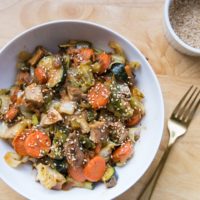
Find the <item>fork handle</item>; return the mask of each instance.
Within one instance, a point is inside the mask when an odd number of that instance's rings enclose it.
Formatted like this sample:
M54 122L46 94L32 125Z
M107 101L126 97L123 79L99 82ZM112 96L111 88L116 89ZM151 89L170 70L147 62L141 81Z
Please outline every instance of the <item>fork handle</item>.
M159 163L151 177L147 184L147 185L142 192L138 199L139 200L150 200L153 193L153 191L155 187L160 174L161 174L163 168L168 157L169 153L171 149L171 146L168 146Z

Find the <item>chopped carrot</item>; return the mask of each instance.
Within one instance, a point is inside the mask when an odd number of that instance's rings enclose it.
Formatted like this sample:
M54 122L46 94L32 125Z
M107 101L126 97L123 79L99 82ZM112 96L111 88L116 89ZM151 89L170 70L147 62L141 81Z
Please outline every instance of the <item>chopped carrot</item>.
M108 88L103 84L99 82L100 83L98 83L93 87L89 90L88 94L88 98L89 102L92 106L93 109L98 109L104 106L108 103L109 99L110 92Z
M79 167L74 168L76 167L69 167L68 170L69 176L75 180L79 182L84 182L86 179L83 172L83 168Z
M15 103L17 100L17 95L20 90L21 89L17 86L13 86L15 87L12 87L10 94L10 98L13 103Z
M129 78L133 76L131 67L128 65L126 65L125 68L126 73Z
M102 144L98 143L96 146L95 150L94 150L96 154L100 154L99 153L101 150Z
M127 121L127 126L132 126L136 125L140 122L142 118L142 114L139 112L135 113L134 113L132 117Z
M111 56L108 54L104 52L100 54L99 53L98 58L99 62L101 66L101 68L99 74L101 74L105 72L107 72L105 71L109 68L111 61Z
M37 79L40 84L45 84L47 81L47 75L45 71L45 70L40 67L38 67L34 70L36 71L34 72Z
M94 55L94 50L89 48L81 48L80 51L80 55L84 61L86 61L90 60L93 55Z
M48 135L47 135L43 132L36 130L35 130L30 134L28 135L25 141L25 148L28 155L35 158L40 158L44 156L44 154L49 152L50 150L51 145L51 141Z
M13 105L14 106L11 106L5 115L5 120L10 121L11 121L18 115L19 111L19 109L17 107Z
M104 158L100 156L96 156L89 161L84 169L84 174L87 180L91 181L92 182L96 182L100 180L104 174L106 169L106 163Z
M29 133L30 132L25 131L27 132L22 132L17 134L13 140L12 144L15 150L18 154L22 156L26 156L28 155L25 148L24 144L27 137Z
M120 162L122 163L125 162L132 156L133 152L133 144L129 141L127 141L127 142L123 144L114 151L112 155L112 158L115 163Z

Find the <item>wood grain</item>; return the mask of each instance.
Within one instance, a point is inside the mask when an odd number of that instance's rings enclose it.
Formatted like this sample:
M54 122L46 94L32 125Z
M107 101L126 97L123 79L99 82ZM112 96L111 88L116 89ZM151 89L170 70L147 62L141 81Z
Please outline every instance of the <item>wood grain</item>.
M139 48L148 59L160 81L165 101L165 110L166 108L165 120L166 120L176 104L187 89L192 84L200 86L200 58L195 58L183 55L172 48L165 39L162 26L163 21L162 17L163 13L164 0L64 0L54 1L52 0L0 0L0 24L1 28L0 35L0 47L7 43L10 39L26 29L38 24L53 20L62 19L79 19L92 21L107 26L120 33L126 37ZM200 139L199 135L200 123L200 112L198 111L190 127L187 135L179 140L175 147L174 147L153 195L152 200L165 200L174 199L178 200L191 199L195 200L200 199L200 190L199 192L200 181L199 177L200 173ZM147 173L133 187L116 199L119 200L135 200L144 187L165 149L168 138L168 134L165 126L162 142L155 159ZM12 199L19 200L25 199L12 190L4 183L0 180L0 200L8 200Z

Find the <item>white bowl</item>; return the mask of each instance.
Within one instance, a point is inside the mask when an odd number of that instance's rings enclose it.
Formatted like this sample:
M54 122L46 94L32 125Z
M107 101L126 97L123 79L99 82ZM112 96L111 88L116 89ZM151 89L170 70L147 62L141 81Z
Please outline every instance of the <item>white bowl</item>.
M176 34L171 25L171 23L169 17L169 10L170 6L173 1L174 0L165 0L164 13L164 29L166 37L171 45L176 49L182 53L187 54L185 55L196 56L200 56L200 49L194 48L185 43L184 41L180 39L180 37Z
M55 21L34 27L28 30L11 40L0 52L0 88L9 87L14 81L16 70L15 66L16 60L16 55L22 50L33 51L37 45L42 45L51 51L56 51L58 44L71 39L78 39L89 40L97 47L108 49L108 43L110 40L114 40L121 44L129 60L136 60L140 62L142 66L141 68L136 74L138 85L145 95L145 99L146 115L142 121L143 127L141 138L137 143L135 147L135 155L127 164L127 165L121 168L117 168L117 172L119 177L116 187L107 190L104 185L100 184L92 191L89 190L76 188L69 191L58 191L48 190L35 181L35 174L30 166L25 164L25 165L16 169L10 168L5 162L3 157L7 151L12 151L12 148L2 140L0 142L1 149L0 154L0 177L11 187L19 193L29 199L44 199L53 200L57 199L62 200L68 199L83 200L93 199L98 200L112 199L125 191L139 180L151 164L157 151L162 137L164 118L164 110L162 94L158 81L151 67L139 50L126 39L122 36L111 30L102 26L93 23L80 21Z

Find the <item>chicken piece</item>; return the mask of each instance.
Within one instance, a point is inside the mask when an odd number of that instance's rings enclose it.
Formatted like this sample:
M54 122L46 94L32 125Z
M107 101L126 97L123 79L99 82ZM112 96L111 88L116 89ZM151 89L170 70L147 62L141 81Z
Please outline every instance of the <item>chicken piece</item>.
M106 122L101 121L97 121L91 124L90 125L90 139L95 143L101 143L106 141L108 137L109 132L108 131L108 126Z
M63 119L59 112L53 108L50 108L48 112L46 113L48 114L43 114L41 117L40 125L43 126L45 126L57 123L57 122L62 120Z
M126 139L128 135L129 131L122 123L123 122L117 121L115 122L111 122L109 125L109 134L111 141L113 141L115 143L119 144L123 143Z
M85 162L85 155L81 149L79 142L78 135L77 137L76 132L74 132L69 134L67 141L64 145L64 153L69 164L73 167L78 167L82 166Z
M30 85L25 88L25 100L28 102L30 102L37 105L42 105L40 104L44 103L43 94L42 95L42 90L41 86L36 84L37 83L34 83Z

